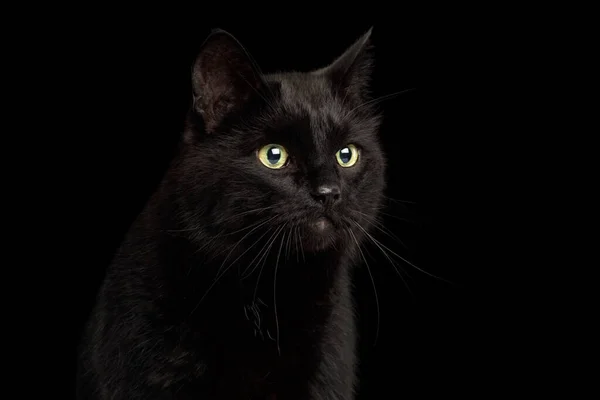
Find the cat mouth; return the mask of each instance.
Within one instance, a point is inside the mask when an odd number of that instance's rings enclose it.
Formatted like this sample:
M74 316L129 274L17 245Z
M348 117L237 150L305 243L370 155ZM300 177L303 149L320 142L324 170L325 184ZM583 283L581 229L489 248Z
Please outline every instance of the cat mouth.
M333 245L336 242L335 225L334 221L328 216L320 216L306 223L306 227L302 239L305 250L312 251L321 251L326 249Z
M311 229L317 233L321 234L325 234L329 232L333 229L333 224L330 218L326 217L327 216L323 216L318 218L310 224Z

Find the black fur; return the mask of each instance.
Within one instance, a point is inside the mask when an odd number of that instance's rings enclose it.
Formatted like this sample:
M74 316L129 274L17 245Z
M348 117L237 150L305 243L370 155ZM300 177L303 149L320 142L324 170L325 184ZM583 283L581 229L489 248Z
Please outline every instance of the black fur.
M79 399L353 399L356 382L355 334L351 293L351 268L363 261L358 245L377 215L384 187L384 160L377 135L379 117L368 103L372 56L369 49L370 30L328 67L308 73L295 72L263 75L240 44L228 33L217 29L205 41L193 69L194 105L190 111L181 147L160 186L130 230L108 270L82 342L79 356L78 391ZM289 152L289 162L283 169L268 169L257 159L257 150L268 143L282 144ZM342 168L336 161L335 152L351 143L360 149L359 161L351 168ZM337 202L317 191L324 186L340 188ZM329 228L322 232L315 228L317 219L326 215Z

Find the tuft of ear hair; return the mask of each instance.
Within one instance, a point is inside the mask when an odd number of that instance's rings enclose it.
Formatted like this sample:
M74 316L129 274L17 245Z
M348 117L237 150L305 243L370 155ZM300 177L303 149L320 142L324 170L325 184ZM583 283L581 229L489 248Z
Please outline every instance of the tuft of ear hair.
M240 111L249 100L255 95L259 95L265 84L261 73L249 54L233 35L221 29L214 29L202 45L192 70L192 85L194 97L194 110L203 117L206 133L212 133L227 116L236 111Z

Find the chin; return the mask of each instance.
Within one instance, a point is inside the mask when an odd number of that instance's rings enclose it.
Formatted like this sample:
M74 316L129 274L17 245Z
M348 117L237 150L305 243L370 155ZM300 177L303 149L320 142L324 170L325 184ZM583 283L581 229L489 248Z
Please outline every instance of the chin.
M304 252L311 253L317 253L335 249L339 248L337 245L338 241L334 236L326 237L312 237L307 235L302 238L302 247Z
M339 250L340 238L340 227L336 226L329 218L320 218L304 225L301 233L302 247L304 251L313 253L322 252L329 250Z

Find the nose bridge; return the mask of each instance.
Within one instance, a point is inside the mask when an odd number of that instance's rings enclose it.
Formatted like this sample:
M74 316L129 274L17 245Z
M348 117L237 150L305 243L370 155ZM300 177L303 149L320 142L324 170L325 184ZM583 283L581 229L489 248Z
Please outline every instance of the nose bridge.
M320 162L313 165L309 174L310 178L311 190L318 190L319 187L324 186L339 186L339 178L337 172L334 167L324 162Z
M320 184L337 182L338 177L336 169L334 164L335 160L335 156L333 154L329 154L329 150L326 143L313 143L308 162L309 166L309 174L312 186L317 186Z
M339 199L341 188L340 178L335 163L335 156L330 151L327 138L330 130L326 121L322 117L318 118L314 115L310 117L312 136L313 140L309 164L309 174L310 190L313 196L322 202L325 198L336 197L334 198Z

